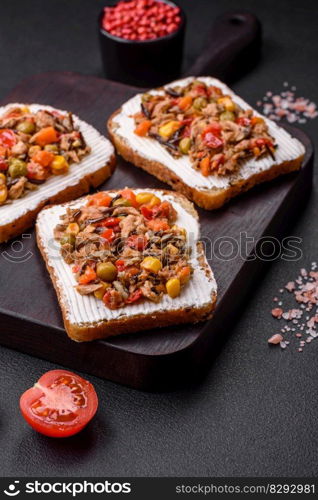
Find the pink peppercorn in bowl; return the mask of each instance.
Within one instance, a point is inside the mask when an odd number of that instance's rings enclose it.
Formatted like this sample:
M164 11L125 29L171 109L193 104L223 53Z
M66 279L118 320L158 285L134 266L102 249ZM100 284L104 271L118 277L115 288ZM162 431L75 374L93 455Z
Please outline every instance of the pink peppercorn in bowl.
M99 35L104 71L107 78L129 84L143 87L160 85L179 77L182 63L183 47L186 20L185 15L181 8L169 0L122 0L117 3L104 8L99 17Z

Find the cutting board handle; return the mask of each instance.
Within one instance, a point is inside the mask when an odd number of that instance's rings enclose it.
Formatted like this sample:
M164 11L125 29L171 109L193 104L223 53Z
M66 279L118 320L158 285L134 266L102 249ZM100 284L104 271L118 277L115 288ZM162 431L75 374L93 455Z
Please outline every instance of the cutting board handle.
M207 39L204 47L200 55L192 66L185 72L185 76L195 75L194 76L204 75L216 77L226 81L233 81L252 68L258 60L260 55L261 41L261 25L256 16L248 12L238 11L233 11L225 14L218 18L212 27Z

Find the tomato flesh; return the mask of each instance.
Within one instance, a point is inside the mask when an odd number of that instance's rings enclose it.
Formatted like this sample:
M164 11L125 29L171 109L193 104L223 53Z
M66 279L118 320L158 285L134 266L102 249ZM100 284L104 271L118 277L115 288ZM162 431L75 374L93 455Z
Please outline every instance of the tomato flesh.
M20 408L23 416L29 425L38 432L51 437L67 437L75 434L81 431L95 415L98 405L98 400L97 395L92 384L74 373L63 370L52 370L43 375L33 387L25 392L20 399Z
M0 146L3 147L11 149L16 143L17 142L16 137L14 133L11 129L1 129L0 132Z

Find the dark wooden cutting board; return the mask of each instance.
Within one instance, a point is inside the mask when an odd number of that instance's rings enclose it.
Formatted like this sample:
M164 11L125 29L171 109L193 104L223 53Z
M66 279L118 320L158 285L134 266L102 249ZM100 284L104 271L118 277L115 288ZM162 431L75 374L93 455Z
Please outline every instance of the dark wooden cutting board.
M305 144L307 152L303 168L299 173L286 176L258 187L239 197L222 209L215 212L199 211L203 238L207 243L207 254L216 276L219 289L218 303L214 318L207 323L161 329L107 340L80 344L69 340L64 330L57 299L44 264L35 243L33 230L21 237L1 246L0 261L1 290L0 329L0 343L4 345L54 362L75 369L139 388L148 389L170 386L175 382L198 373L216 350L218 343L226 337L238 311L242 309L246 297L263 265L260 260L247 260L239 257L225 262L219 259L217 255L211 258L211 244L221 237L228 236L239 241L240 234L245 232L256 241L264 235L271 235L279 238L286 232L289 222L294 220L302 205L308 199L312 176L312 146L307 137L298 129L289 130ZM72 110L104 134L106 118L128 98L136 93L137 89L100 79L69 73L48 73L31 78L19 86L7 97L6 102L25 102L48 103L59 108ZM101 188L116 189L124 187L167 187L150 175L118 158L117 168L113 176Z
M290 132L303 142L307 152L303 167L299 173L286 176L256 188L246 194L235 199L223 209L213 212L199 210L202 237L206 244L207 255L215 273L218 284L218 304L213 319L207 323L166 328L89 343L75 343L68 338L64 330L58 302L43 261L36 246L33 230L0 247L0 344L43 358L70 368L89 373L141 389L166 389L201 374L230 331L234 321L263 266L264 261L239 257L226 261L211 255L213 245L221 237L229 237L237 241L245 233L256 242L264 236L280 237L286 233L289 223L293 221L308 198L312 181L313 150L309 139L299 130L290 128ZM112 112L140 89L93 77L69 73L47 73L25 80L2 103L17 102L50 104L58 108L71 110L104 134L106 121ZM188 74L211 74L229 81L245 69L242 60L255 61L260 45L260 27L258 21L248 13L229 13L218 20L211 32L206 48ZM124 187L167 188L163 183L119 158L117 168L113 176L101 188L116 189ZM252 256L255 245L247 247ZM222 246L223 254L228 250Z

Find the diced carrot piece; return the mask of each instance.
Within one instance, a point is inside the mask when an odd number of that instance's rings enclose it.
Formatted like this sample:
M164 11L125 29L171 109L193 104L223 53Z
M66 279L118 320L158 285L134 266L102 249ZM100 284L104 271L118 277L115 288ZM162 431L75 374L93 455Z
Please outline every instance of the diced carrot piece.
M55 155L51 152L45 150L41 150L41 151L36 152L34 156L32 157L32 161L46 167L50 165L54 159L54 157Z
M48 144L54 143L58 141L58 134L54 127L50 126L51 127L46 127L42 129L33 136L34 142L42 147Z
M181 284L184 284L188 282L190 277L191 272L191 268L189 266L185 266L179 271L178 275L179 281L180 279Z
M261 117L257 116L253 116L251 119L251 124L254 125L258 124L259 123L263 123L264 121Z
M163 231L168 230L170 226L169 225L165 219L152 219L147 222L147 225L151 230L156 231Z
M180 109L185 110L189 108L192 104L193 99L192 98L192 97L188 95L188 96L181 97L179 100L178 105Z
M153 123L149 120L144 120L136 127L134 131L136 135L141 136L145 136L148 132L152 124Z
M110 203L111 203L112 199L108 194L102 191L97 193L90 196L88 201L87 206L109 207Z
M87 284L92 281L94 281L97 277L95 270L89 266L87 266L84 273L79 278L79 283L82 284Z
M129 201L133 207L137 208L138 206L138 204L136 200L136 196L134 192L131 189L127 188L126 188L121 191L120 192L121 197Z
M201 172L204 176L208 176L210 173L210 161L209 157L204 157L200 162L200 168Z

